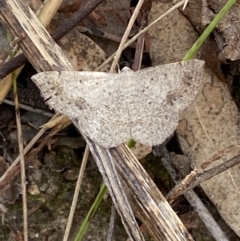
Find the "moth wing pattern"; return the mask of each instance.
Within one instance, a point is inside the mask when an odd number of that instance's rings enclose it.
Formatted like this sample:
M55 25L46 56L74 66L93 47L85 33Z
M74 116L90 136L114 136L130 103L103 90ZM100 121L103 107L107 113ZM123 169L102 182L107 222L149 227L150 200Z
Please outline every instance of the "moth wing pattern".
M184 109L193 101L197 94L200 85L204 62L200 60L193 60L152 67L135 72L131 71L124 71L118 74L95 72L79 72L75 71L49 72L40 73L32 77L37 86L39 87L44 98L49 106L58 112L67 116L77 124L84 134L97 143L105 147L113 147L127 141L132 138L143 144L152 145L160 144L169 136L173 133L177 126L178 122L178 112Z
M99 85L102 85L109 80L109 74L102 72L89 72L67 71L58 72L56 71L48 71L39 73L33 76L32 79L41 91L42 96L48 105L57 112L63 114L67 116L71 119L78 118L82 110L90 108L89 103L89 98L92 103L94 101L89 94L90 92L95 98L93 99L97 100L99 99L97 95L100 94L99 89Z

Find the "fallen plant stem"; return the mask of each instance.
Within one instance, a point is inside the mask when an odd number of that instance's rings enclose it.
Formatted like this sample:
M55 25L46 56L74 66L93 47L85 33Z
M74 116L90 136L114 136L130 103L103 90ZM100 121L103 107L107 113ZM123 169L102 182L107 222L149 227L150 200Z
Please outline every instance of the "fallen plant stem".
M61 25L54 31L53 32L52 36L56 41L60 39L65 35L77 25L97 7L103 0L92 0L82 9L81 9L69 18L69 19L64 21L62 25ZM10 60L4 64L0 66L0 78L2 79L16 69L28 62L28 61L24 54L23 53Z
M20 163L21 169L21 183L22 193L23 213L23 227L24 241L28 241L28 224L27 205L27 199L26 182L25 163L24 159L23 142L23 138L21 125L21 121L20 114L18 97L17 92L17 83L16 78L14 73L12 73L13 83L13 90L15 106L16 119L17 127L18 144L19 148Z
M69 214L68 220L64 235L63 241L67 241L68 240L71 228L74 215L80 190L83 178L83 176L88 158L89 154L89 149L88 145L86 145L83 158L82 159L81 167L80 168L78 178L76 185L75 190L71 207Z
M226 236L219 225L218 224L214 219L201 200L195 192L194 190L189 190L184 193L185 198L186 198L189 203L194 209L194 210L205 225L211 234L215 239L215 240L228 241L228 240ZM161 159L161 161L168 172L171 176L175 184L179 184L179 176L182 176L181 169L177 170L176 169L173 164L168 152L166 148L163 148L163 156Z
M138 39L138 37L148 31L152 26L156 24L163 18L179 7L185 3L185 0L182 0L167 11L158 18L151 23L149 25L139 32L133 37L129 40L123 45L122 51L132 44L134 41ZM97 71L101 70L104 66L113 60L116 54L116 52L112 54L108 59L104 61L104 63L99 66L96 70ZM0 73L1 75L1 71Z
M140 35L138 39L137 40L135 52L134 61L132 66L132 70L135 71L140 70L142 62L142 58L144 49L144 46L146 34L145 33L141 35ZM146 9L142 9L141 14L140 26L139 30L141 30L147 26L147 23L149 10L145 8Z
M113 240L114 226L117 213L117 211L114 205L112 203L111 209L111 213L110 217L109 226L107 238L107 241L111 241Z
M23 152L24 155L26 155L33 146L48 129L53 128L57 121L59 120L58 115L56 115L52 117L50 121L42 127L42 128L27 145L24 149ZM9 178L12 178L14 173L16 172L16 169L18 169L17 164L19 163L20 159L20 154L14 161L11 165L0 178L0 186L7 180L9 180ZM58 129L58 130L54 132L56 133L62 129ZM52 135L55 133L51 134Z
M105 184L103 184L102 188L101 188L99 193L91 207L90 211L89 212L85 218L82 225L75 239L75 241L79 241L82 240L83 237L87 231L88 227L90 222L93 217L93 215L91 215L92 211L92 210L96 211L101 202L104 196L107 191L107 188ZM115 68L119 58L122 52L122 48L124 44L127 39L133 25L137 17L142 5L144 1L145 0L140 0L137 5L126 29L124 35L120 44L117 51L116 56L113 63L112 64L110 72L113 72ZM97 206L95 208L95 205L99 205ZM95 213L96 212L92 213L95 214Z
M178 184L174 187L172 191L168 194L166 198L170 203L174 201L177 197L181 195L188 190L192 189L202 182L206 180L211 178L216 175L239 163L240 161L236 157L228 161L213 168L207 170L199 169L195 169ZM203 43L205 41L216 26L230 9L236 2L236 0L228 0L221 10L215 17L209 25L195 43L182 60L191 60L195 55ZM207 161L202 164L201 167L207 167L211 163L221 157L221 153L217 153L211 158ZM226 148L227 153L232 147L231 145L229 148ZM221 151L224 153L225 150Z
M120 57L124 48L125 43L127 40L133 25L144 2L144 0L139 0L137 5L132 15L127 27L125 31L121 41L118 47L118 49L114 57L113 62L112 64L109 72L112 73L113 73L116 67Z
M234 166L240 163L240 155L237 155L237 156L219 165L209 169L205 170L196 168L178 184L174 187L166 197L169 202L172 203L177 197L181 195L187 191L192 189L194 188L201 183L215 176L220 173L225 171Z
M62 1L62 0L57 1L55 0L53 1L45 1L38 10L36 14L40 20L43 25L43 26L47 27L48 24L51 20L55 14L58 8ZM0 103L3 101L10 89L12 85L11 77L10 74L9 74L0 81ZM16 78L18 77L20 73L24 66L22 64L20 67L15 70L15 74ZM23 34L22 33L19 37L15 38L18 41L14 43L16 43L20 42L25 39L25 35ZM11 59L13 59L14 56L19 55L23 52L21 50L17 50L19 51L15 52ZM18 47L20 46L15 46Z
M106 185L103 183L101 186L100 190L96 198L83 222L76 237L74 241L81 241L84 236L86 233L88 229L89 225L97 210L108 190ZM131 148L130 146L129 148ZM89 149L88 150L89 152Z
M49 117L51 117L55 114L48 112L50 111L47 111L33 107L23 104L19 104L19 108L30 111L31 112L43 115ZM4 103L9 105L14 106L14 102L10 100L6 99L4 99L3 102Z

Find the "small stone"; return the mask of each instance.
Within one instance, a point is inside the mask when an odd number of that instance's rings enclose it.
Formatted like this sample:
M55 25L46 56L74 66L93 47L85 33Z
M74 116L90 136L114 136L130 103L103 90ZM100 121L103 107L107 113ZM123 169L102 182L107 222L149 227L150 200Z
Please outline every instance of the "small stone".
M49 184L48 183L44 183L39 187L41 188L39 188L41 192L46 192L47 188L48 190Z
M28 188L28 193L35 196L36 195L40 195L40 193L39 189L37 185L29 185Z

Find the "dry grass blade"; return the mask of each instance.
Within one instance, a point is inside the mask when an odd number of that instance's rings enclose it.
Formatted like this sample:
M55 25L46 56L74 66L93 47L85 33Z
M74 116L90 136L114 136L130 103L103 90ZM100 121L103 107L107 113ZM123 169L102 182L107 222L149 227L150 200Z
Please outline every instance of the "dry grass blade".
M80 190L83 177L84 172L88 158L89 154L89 148L87 145L84 152L84 155L82 161L81 167L79 172L78 179L76 185L75 190L71 207L65 232L63 239L63 241L67 241L69 236L72 223L75 210L78 198L78 197Z
M46 27L53 17L62 1L63 0L55 1L57 0L52 1L52 0L44 3L37 12L37 14L42 24ZM9 76L4 77L4 79L0 81L0 87L3 86L3 88L0 88L0 103L3 101L10 89L12 85L11 74L7 75ZM16 78L17 78L19 74L20 74L23 68L23 66L22 66L15 70L15 74ZM20 35L19 38L15 38L19 40L18 41L23 39L24 37L24 35ZM20 55L22 52L20 49L16 54L16 55ZM47 16L46 14L47 12Z
M115 209L114 205L112 205L111 210L111 214L109 224L109 228L108 232L107 241L109 241L113 240L114 224L116 217L116 207Z
M124 45L128 37L134 23L138 15L143 3L144 3L144 0L140 0L137 5L132 15L127 27L120 43L112 64L110 70L110 72L114 72L114 71L124 48Z
M109 149L105 149L100 146L96 145L92 146L90 140L86 138L86 140L90 148L91 152L94 157L100 171L101 171L105 183L111 196L115 206L118 212L121 217L127 233L132 240L145 240L140 231L130 204L127 197L118 174L115 167L116 163L112 160L117 158L112 155ZM118 161L121 162L121 161L118 157Z
M185 0L185 2L183 6L183 11L185 9L189 1L190 0Z
M24 237L24 241L28 241L28 229L27 202L26 182L25 163L24 158L23 145L22 130L21 125L21 121L18 97L17 92L17 84L15 74L13 74L13 84L14 100L15 104L16 120L17 125L18 141L19 150L21 169L21 181L22 193L23 213L23 222L24 232L23 230Z
M95 1L90 1L84 8L80 10L69 19L67 20L53 32L54 39L58 40L61 38L76 26L81 21L92 11L104 0L93 0ZM5 76L12 72L12 71L26 63L27 61L26 57L22 54L20 54L20 55L7 62L7 63L0 67L0 77L6 79ZM46 17L45 21L50 21ZM51 15L47 14L47 17ZM0 86L2 86L1 83L0 81ZM6 84L2 85L5 86ZM45 5L48 6L48 4Z
M140 70L141 68L142 61L142 57L144 49L144 46L146 34L142 34L137 40L136 49L135 51L134 62L132 66L132 70L135 71ZM139 30L141 30L145 27L147 26L148 13L150 12L146 8L141 11L142 16L140 22L140 26Z
M176 4L165 13L158 18L154 21L151 23L137 34L124 44L120 51L122 51L129 46L135 41L137 40L139 36L148 31L151 27L159 22L162 18L166 16L172 12L176 9L184 4L185 0L183 0ZM104 66L113 60L116 54L117 53L114 53L102 64L96 69L97 71L101 70Z
M24 149L23 152L24 156L25 155L30 151L33 146L41 137L45 132L51 128L53 128L65 119L67 118L65 117L56 115L54 116L53 116L49 122L43 126L41 130L35 136L27 145ZM20 156L18 156L7 170L0 178L0 183L4 182L4 180L6 180L9 175L11 175L12 170L14 169L19 162L20 160ZM56 133L62 129L60 128L59 128L53 133ZM63 128L67 126L65 125L61 127ZM71 122L67 121L69 122L65 124L69 124Z

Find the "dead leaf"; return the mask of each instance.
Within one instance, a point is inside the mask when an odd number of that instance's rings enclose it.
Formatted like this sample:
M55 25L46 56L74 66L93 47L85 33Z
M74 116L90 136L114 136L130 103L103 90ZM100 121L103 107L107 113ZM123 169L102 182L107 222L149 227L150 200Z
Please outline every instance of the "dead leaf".
M216 76L209 70L206 70L203 79L203 88L199 95L193 104L183 112L177 131L177 134L184 154L188 156L191 161L192 168L198 166L219 151L239 141L240 128L239 123L239 112L231 97L230 93L226 85L220 82ZM157 26L152 28L149 32L150 38L150 53L153 65L157 65L168 62L180 61L190 48L197 38L197 35L192 25L188 22L184 16L175 11L168 18L164 18ZM232 229L240 236L240 225L239 188L240 184L239 173L239 167L235 167L202 184L204 190L215 205L221 215ZM166 3L153 2L151 14L151 20L162 14L170 6ZM213 165L216 165L225 161L238 154L240 151L225 156Z
M209 70L205 70L203 78L204 82L201 91L196 99L182 114L180 123L186 123L178 125L177 133L180 144L183 151L191 160L192 166L198 167L205 161L210 158L219 151L223 150L228 146L236 144L240 139L240 128L239 123L240 117L239 112L229 92L227 85L223 83ZM240 225L239 221L240 217L240 205L239 200L240 196L239 189L240 184L239 173L239 167L236 166L205 182L201 185L208 196L216 206L220 214L232 229L240 236ZM219 160L213 163L214 166L222 163L240 154L240 149L236 149L230 153L225 155ZM193 138L189 139L190 135Z

